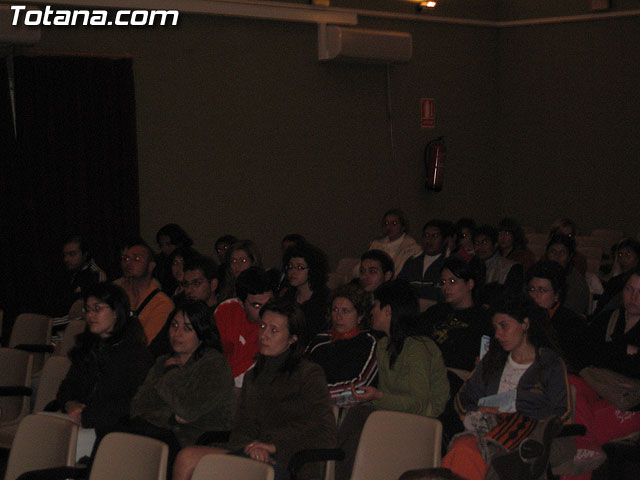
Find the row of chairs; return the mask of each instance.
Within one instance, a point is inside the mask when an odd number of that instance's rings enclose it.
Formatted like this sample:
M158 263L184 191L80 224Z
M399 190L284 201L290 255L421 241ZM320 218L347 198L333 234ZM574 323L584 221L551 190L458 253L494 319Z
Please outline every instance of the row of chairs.
M10 448L20 422L27 414L43 411L47 404L55 398L59 386L70 366L70 361L66 354L75 342L75 336L84 330L85 324L84 320L75 320L69 323L57 348L44 349L35 347L51 346L48 342L51 333L51 318L34 314L22 314L16 320L10 339L9 348L0 348L0 448Z
M377 411L370 416L365 425L355 459L352 480L386 480L400 478L406 471L436 467L440 465L442 426L438 420L399 412ZM87 471L74 466L78 430L78 426L68 419L52 414L41 413L29 415L21 421L9 458L4 480L15 480L22 474L29 471L47 469L46 478L87 478ZM150 438L124 433L112 433L105 436L98 448L88 478L92 480L123 478L130 480L164 480L166 476L168 452L166 444ZM195 470L192 480L274 480L274 469L269 465L233 455L208 455L200 461ZM324 479L333 478L333 472L328 469ZM335 458L338 451L322 451ZM297 455L298 459L308 457L309 451Z

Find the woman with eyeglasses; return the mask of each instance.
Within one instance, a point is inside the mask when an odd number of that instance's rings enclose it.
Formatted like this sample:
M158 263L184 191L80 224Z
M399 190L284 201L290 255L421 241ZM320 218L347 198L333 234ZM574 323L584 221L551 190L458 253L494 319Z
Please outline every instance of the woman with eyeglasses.
M226 260L223 265L224 275L222 279L222 284L219 288L219 302L236 297L235 284L236 280L239 274L244 271L253 266L262 268L262 258L255 243L250 240L239 240L232 245L226 252Z
M331 330L327 333L319 333L308 350L307 356L324 369L332 400L337 406L349 406L358 402L353 399L351 387L354 386L359 391L363 385L376 385L377 371L375 351L376 341L375 337L367 331L371 307L371 295L356 284L348 284L336 288L330 295L330 312Z
M432 306L421 315L428 335L438 344L447 367L470 371L474 369L476 360L480 353L482 335L490 335L491 329L489 315L482 306L476 305L474 293L480 289L484 281L484 265L476 259L468 263L456 254L445 260L440 274L442 291L445 301Z
M169 317L169 338L171 353L159 357L132 401L130 431L161 439L169 445L172 460L181 447L193 445L202 434L209 431L231 431L234 402L233 379L230 367L223 355L219 333L212 319L212 310L204 301L186 301L178 306Z
M286 469L293 454L303 449L334 448L336 441L336 423L332 410L324 374L319 366L304 358L306 329L304 315L298 305L285 299L278 298L269 300L260 311L259 353L254 368L246 375L238 403L234 424L227 449L193 446L182 450L178 456L173 473L174 480L186 480L190 478L200 458L210 453L227 453L248 458L274 466L276 480L288 479ZM298 474L299 479L322 479L321 464L307 464Z
M85 429L94 429L98 438L112 430L118 423L121 418L128 416L130 408L130 402L154 361L147 349L144 331L136 318L131 316L129 298L123 289L111 283L99 283L86 290L83 295L84 307L84 317L87 323L85 331L77 336L75 345L68 354L71 361L71 366L56 395L56 405L72 420ZM89 454L92 448L86 444L84 453Z
M548 312L551 323L553 339L557 342L563 354L569 370L576 373L584 364L579 346L581 342L575 340L585 335L587 324L586 320L578 315L572 310L563 305L566 289L565 270L556 261L542 260L533 265L526 273L526 289L529 296L537 305L543 308Z
M308 330L307 338L312 339L319 333L328 331L329 327L326 317L326 313L329 291L326 285L328 277L328 261L324 252L312 245L305 243L287 249L283 257L283 263L287 276L287 287L281 292L282 296L296 302L300 305L304 313Z

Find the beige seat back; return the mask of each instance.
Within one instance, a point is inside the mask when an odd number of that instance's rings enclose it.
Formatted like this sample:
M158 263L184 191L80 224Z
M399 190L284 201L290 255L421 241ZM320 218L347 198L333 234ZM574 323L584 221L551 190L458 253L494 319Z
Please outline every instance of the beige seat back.
M4 348L0 348L0 386L5 387L30 387L32 374L32 355L24 351ZM21 419L30 413L30 405L31 397L28 395L16 395L12 396L0 396L0 448L10 448L19 423Z
M270 465L250 459L234 455L216 454L209 454L201 458L196 467L191 480L274 480L274 469Z
M119 432L115 432L106 435L102 440L99 446L93 463L89 480L112 480L116 479L137 480L165 480L167 471L168 447L165 443L148 437Z
M398 478L407 470L436 467L440 465L441 455L442 425L438 419L398 412L378 410L372 413L367 420L363 429L356 454L351 480L385 480Z
M0 348L0 386L7 387L30 387L31 382L32 360L31 354L19 350L4 348ZM0 422L0 426L13 422L18 423L21 418L28 413L30 404L29 397L17 396L8 396L6 397L0 397L0 409L1 413Z
M19 345L25 344L30 345L51 345L52 318L45 315L30 313L19 314L12 328L9 343L9 348L14 348ZM38 375L43 367L46 353L33 353L33 366L32 375Z
M66 356L68 353L75 345L77 335L83 332L86 326L86 321L80 318L80 319L71 320L67 325L63 333L62 338L55 351L53 356Z
M9 455L6 473L3 480L14 480L23 473L28 471L63 466L73 466L75 461L78 427L74 422L69 419L45 414L25 416L20 423Z
M33 413L42 412L48 403L55 399L60 385L62 381L65 377L71 365L71 361L66 357L56 356L52 356L47 361L44 366L40 379L33 409Z

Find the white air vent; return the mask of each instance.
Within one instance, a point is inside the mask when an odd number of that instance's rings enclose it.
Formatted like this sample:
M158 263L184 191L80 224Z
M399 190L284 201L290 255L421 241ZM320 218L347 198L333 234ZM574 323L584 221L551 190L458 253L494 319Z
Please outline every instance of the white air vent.
M0 5L0 44L19 45L33 45L40 41L41 35L40 26L25 26L23 22L25 15L25 10L20 11L19 21L17 25L12 25L13 18L15 12L7 5ZM28 7L29 10L34 7Z
M350 28L332 25L327 26L320 23L318 33L319 60L346 60L350 61L396 63L410 61L412 54L412 39L411 34L402 32L362 29Z

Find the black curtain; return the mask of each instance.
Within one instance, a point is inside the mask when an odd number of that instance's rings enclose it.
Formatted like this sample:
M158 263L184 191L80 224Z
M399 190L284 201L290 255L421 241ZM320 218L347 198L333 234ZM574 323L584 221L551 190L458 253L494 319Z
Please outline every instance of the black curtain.
M119 59L52 56L28 57L14 58L15 97L17 153L6 169L7 190L1 194L10 206L9 223L10 272L13 295L9 300L19 312L32 311L50 314L63 314L67 305L61 305L59 292L65 280L61 253L63 236L76 232L84 235L98 264L113 278L117 273L118 246L123 239L139 232L139 213L134 84L131 59Z

